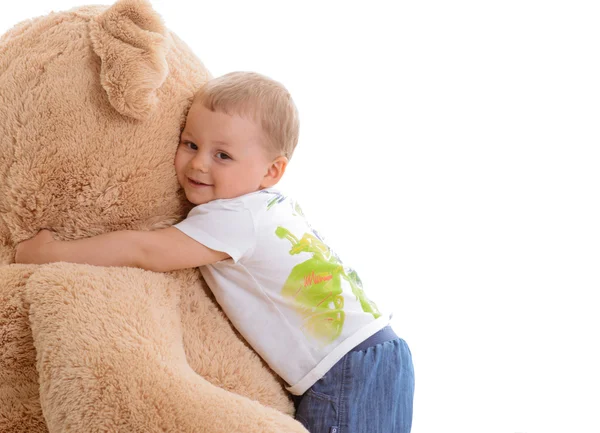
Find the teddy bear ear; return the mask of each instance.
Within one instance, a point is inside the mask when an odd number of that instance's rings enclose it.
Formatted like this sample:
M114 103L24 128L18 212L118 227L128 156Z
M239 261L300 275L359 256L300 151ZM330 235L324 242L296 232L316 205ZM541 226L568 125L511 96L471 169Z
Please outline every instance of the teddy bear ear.
M148 0L120 0L90 22L90 36L94 52L99 56L101 61L100 80L112 106L123 115L142 120L146 118L157 103L157 91L166 79L168 72L166 57L168 46L165 27L160 17L152 8Z

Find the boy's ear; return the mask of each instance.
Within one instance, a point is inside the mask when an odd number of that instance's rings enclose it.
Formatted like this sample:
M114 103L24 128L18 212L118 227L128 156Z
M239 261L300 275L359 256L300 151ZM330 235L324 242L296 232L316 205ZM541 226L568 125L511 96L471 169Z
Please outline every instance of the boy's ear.
M266 174L265 175L261 184L262 188L267 188L273 186L279 182L285 171L287 167L288 161L287 157L283 156L279 156L274 160L271 163Z

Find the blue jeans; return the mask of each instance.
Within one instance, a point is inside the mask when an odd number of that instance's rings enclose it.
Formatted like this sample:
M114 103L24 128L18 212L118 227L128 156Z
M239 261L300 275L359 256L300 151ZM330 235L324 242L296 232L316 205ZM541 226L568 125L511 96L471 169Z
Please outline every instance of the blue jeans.
M388 326L347 354L304 394L295 398L296 408L296 419L304 425L310 433L410 433L412 423L414 384L414 374L411 353L405 341L395 335ZM377 335L391 335L392 339L369 346L369 341L377 341Z

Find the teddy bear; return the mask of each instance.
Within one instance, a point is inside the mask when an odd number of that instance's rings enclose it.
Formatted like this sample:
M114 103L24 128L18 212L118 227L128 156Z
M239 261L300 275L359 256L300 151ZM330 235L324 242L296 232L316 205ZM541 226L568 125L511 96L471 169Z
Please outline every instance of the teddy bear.
M88 6L24 21L0 37L0 432L124 431L141 432L307 432L293 417L293 405L282 383L245 342L222 313L197 269L158 274L138 269L56 263L40 266L13 264L16 245L46 227L59 239L76 239L121 229L150 230L169 226L182 219L191 208L176 181L173 160L188 108L195 92L210 78L210 73L190 48L167 28L147 0L119 0L111 6Z

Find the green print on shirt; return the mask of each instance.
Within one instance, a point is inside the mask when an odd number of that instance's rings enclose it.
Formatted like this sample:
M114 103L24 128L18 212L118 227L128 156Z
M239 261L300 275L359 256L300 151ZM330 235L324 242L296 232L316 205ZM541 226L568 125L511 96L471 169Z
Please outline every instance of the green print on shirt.
M307 233L299 240L288 230L282 227L278 227L275 232L280 239L288 239L292 244L290 255L306 252L314 254L311 258L294 267L284 285L281 293L286 297L294 299L296 310L304 319L304 326L308 334L326 344L333 342L341 333L345 319L344 304L344 299L342 295L341 278L345 279L350 285L354 294L360 302L363 311L371 314L376 318L381 315L375 304L366 297L357 274L353 271L346 272L341 262L322 241L312 234Z
M269 210L276 204L278 204L285 200L287 197L281 194L282 193L277 193L275 197L270 201L268 202L267 206L267 210ZM292 210L292 214L295 216L299 216L304 217L302 210L297 202L293 201L291 201Z

